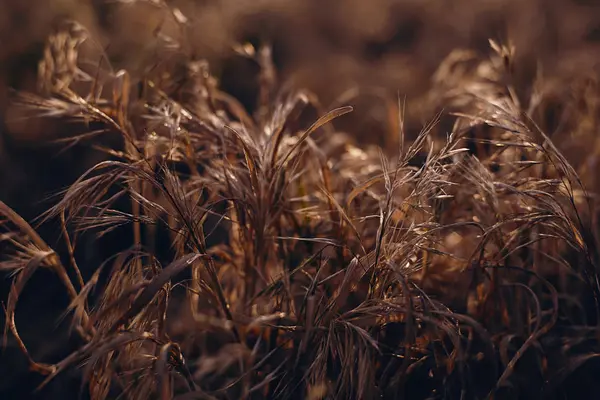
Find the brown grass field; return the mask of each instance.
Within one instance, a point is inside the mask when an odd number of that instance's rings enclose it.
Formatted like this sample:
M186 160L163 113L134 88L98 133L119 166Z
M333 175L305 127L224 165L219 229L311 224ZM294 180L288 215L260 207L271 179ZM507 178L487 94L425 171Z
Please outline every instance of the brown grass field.
M5 326L0 361L0 399L159 399L592 399L600 394L600 241L598 205L600 138L600 2L592 0L420 0L259 0L0 0L0 46L0 325Z

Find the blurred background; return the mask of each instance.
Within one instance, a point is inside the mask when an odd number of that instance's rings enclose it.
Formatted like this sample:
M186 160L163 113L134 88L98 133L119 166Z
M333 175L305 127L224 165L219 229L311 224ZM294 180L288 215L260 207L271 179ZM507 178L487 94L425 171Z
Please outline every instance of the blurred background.
M547 101L552 103L543 117L546 129L561 129L557 140L572 162L590 164L586 184L595 189L595 156L600 148L597 144L596 104L591 99L597 98L600 55L600 0L253 0L175 0L167 2L189 21L186 44L196 59L205 59L224 90L237 98L251 112L255 106L258 66L234 53L233 48L240 43L271 43L275 65L281 81L313 91L325 109L345 103L353 104L355 111L336 125L359 143L389 147L389 113L397 103L398 97L406 100L406 127L409 132L416 132L444 107L436 97L435 73L442 62L456 49L471 50L476 57L486 57L490 50L488 38L503 43L511 41L516 49L514 64L515 85L525 99L543 75ZM43 143L64 134L65 125L48 125L32 119L20 120L10 99L14 90L35 91L38 62L43 56L45 41L61 18L71 18L82 24L90 33L96 45L104 49L113 69L127 69L133 77L140 76L156 57L158 46L157 30L165 28L164 11L151 0L0 0L0 198L29 221L44 211L43 199L71 182L98 160L99 155L84 147L77 146L63 154ZM39 318L28 332L27 321L21 322L22 335L38 358L56 358L65 353L60 343L38 343L37 329L41 326L57 329L56 316L66 300L60 290L45 282L43 272L26 292L18 307L33 310ZM27 364L13 347L1 356L12 363L0 362L0 392L9 393L9 398L24 398L32 387L28 378L18 374ZM585 109L586 123L562 124L562 116L572 104ZM39 305L35 300L42 290L54 298L58 305ZM42 234L50 237L57 233L55 228L42 228ZM3 281L0 288L6 294L9 281ZM100 260L102 251L90 247L89 252L97 252ZM452 128L441 124L441 131Z
M258 82L253 79L257 66L234 55L232 48L236 43L269 41L272 45L275 64L282 80L293 79L294 85L314 91L325 107L349 93L359 93L354 99L360 124L348 123L355 135L378 144L384 144L377 134L382 99L406 97L408 108L423 108L418 99L430 90L432 76L442 61L455 49L469 49L486 55L489 49L488 38L503 42L512 41L516 48L517 73L525 85L533 82L536 71L543 70L544 80L565 79L595 71L600 57L600 0L481 0L476 2L465 0L369 0L322 1L310 0L174 0L167 2L189 20L188 45L196 58L208 60L213 74L220 78L222 87L251 108ZM10 115L9 89L34 90L38 63L42 56L45 40L58 20L65 17L75 19L90 31L93 40L103 47L114 69L126 69L135 76L151 63L158 44L157 30L165 27L164 11L151 0L1 0L0 24L0 112L4 123L2 137L22 144L53 134L38 127L11 127L7 120ZM424 124L429 117L426 112L408 112L417 124Z

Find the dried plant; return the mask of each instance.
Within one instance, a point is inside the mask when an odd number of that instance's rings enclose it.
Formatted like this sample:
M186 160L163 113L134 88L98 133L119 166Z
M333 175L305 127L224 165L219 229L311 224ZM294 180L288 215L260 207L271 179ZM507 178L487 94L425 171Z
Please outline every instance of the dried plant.
M544 104L537 92L528 99L520 98L512 82L513 48L493 43L489 61L464 52L451 54L438 70L429 97L435 108L447 107L411 141L404 133L402 103L398 103L396 150L387 152L351 145L335 127L336 120L353 109L347 105L325 113L314 95L279 82L268 47L239 46L238 53L256 62L261 69L257 111L252 114L220 88L205 62L194 59L173 37L164 42L184 55L160 60L139 80L96 63L98 71L82 72L77 63L78 47L85 40L84 29L74 24L50 38L39 69L39 93L19 93L15 103L37 116L90 125L89 133L59 139L68 146L82 141L105 152L107 157L66 188L38 222L59 221L68 254L62 258L10 207L0 202L3 258L0 268L13 274L13 282L6 306L7 327L34 370L46 376L39 389L68 369L80 366L86 392L95 400L110 398L339 398L477 398L547 394L597 354L580 345L597 335L597 308L584 305L586 298L600 296L595 235L593 230L594 204L574 169L537 123L534 116ZM82 346L54 364L37 362L20 337L14 319L18 299L29 278L40 268L51 269L65 286L71 301L67 314ZM129 250L117 254L85 280L73 252L83 232L108 236L121 226L130 226ZM122 145L106 148L94 140L101 134L119 136ZM454 126L449 133L439 131L439 118L450 118ZM179 25L188 23L179 10L167 14Z

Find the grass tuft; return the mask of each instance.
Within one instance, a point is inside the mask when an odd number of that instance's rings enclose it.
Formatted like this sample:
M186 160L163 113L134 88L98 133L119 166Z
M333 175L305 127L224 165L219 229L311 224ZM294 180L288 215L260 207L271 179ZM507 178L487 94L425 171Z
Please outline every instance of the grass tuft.
M538 121L546 101L543 90L525 97L514 87L515 47L490 41L489 59L460 50L449 55L436 72L428 100L437 113L416 136L404 132L404 104L397 102L395 149L353 146L336 126L354 108L346 105L325 112L313 94L280 82L268 47L239 46L238 53L260 67L256 113L247 112L238 100L223 92L206 63L187 54L183 63L162 60L135 78L126 71L113 71L106 62L82 63L77 51L91 39L84 28L73 22L49 37L39 69L37 93L18 92L14 103L30 116L89 127L84 133L59 138L64 147L85 144L103 152L105 157L57 195L53 204L35 222L58 222L66 251L55 250L9 206L0 202L1 270L11 273L12 285L6 304L5 346L10 333L32 369L44 377L38 391L70 370L79 369L83 393L91 398L170 399L481 398L552 397L569 377L597 358L598 312L599 285L595 200L581 181L585 170L572 166ZM30 278L44 268L52 272L65 288L70 302L62 317L69 319L75 350L57 362L38 362L16 327L17 304ZM98 238L117 234L126 248L87 276L76 246L90 233ZM184 30L189 21L178 8L164 10ZM102 145L99 136L117 137L115 146ZM187 48L171 38L165 50Z

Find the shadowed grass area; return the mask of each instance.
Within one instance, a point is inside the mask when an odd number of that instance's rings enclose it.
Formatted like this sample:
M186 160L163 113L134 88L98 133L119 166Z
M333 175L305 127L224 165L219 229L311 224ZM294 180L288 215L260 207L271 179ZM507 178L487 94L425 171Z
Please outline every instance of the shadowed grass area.
M598 93L593 78L573 81L566 96L540 73L526 86L519 86L514 46L490 40L489 55L456 49L440 64L419 104L430 117L419 132L406 133L406 101L384 101L386 148L357 144L337 126L359 109L348 92L330 107L324 107L314 93L279 78L270 45L240 43L234 55L257 71L252 109L225 91L205 60L198 59L186 40L160 34L161 50L140 74L112 68L108 57L80 23L65 22L48 38L38 70L37 90L15 92L11 100L13 124L34 121L62 134L54 142L65 152L81 148L94 149L99 161L44 204L50 204L37 219L25 220L8 204L0 202L0 268L12 278L5 302L5 347L37 376L39 396L70 398L80 393L84 398L234 399L573 398L597 391L596 384L581 385L597 369L599 284L595 194L594 169L589 158L563 156L567 144L553 139L560 129L588 136L596 117ZM61 327L43 332L37 326L52 325L34 317L21 319L18 307L30 281L42 273L48 282L61 284L65 298ZM34 351L20 329L22 320L45 341L57 343L55 350ZM183 29L190 22L181 11L157 1L168 22ZM90 250L106 255L101 265L94 265ZM28 302L42 302L53 293L42 293ZM54 225L55 235L37 232ZM22 397L37 389L20 387Z

